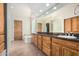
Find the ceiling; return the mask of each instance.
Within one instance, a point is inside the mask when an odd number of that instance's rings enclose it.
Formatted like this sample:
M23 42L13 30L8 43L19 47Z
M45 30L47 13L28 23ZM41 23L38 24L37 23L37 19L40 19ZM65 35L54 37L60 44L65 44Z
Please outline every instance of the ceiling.
M12 7L9 8L14 9L12 8L20 10L21 10L25 8L27 9L27 6L31 11L31 16L36 17L38 17L42 15L46 15L52 12L52 11L56 11L54 10L56 9L52 10L52 8L57 7L58 9L65 4L59 3L13 3L8 5ZM51 12L49 12L50 10ZM16 8L16 6L17 6L17 7ZM19 6L19 9L18 8ZM20 7L21 7L21 8L20 9ZM23 7L23 8L22 9L22 7ZM16 10L15 9L15 11L16 11ZM27 11L27 10L26 9L26 11ZM40 12L40 10L41 10L41 11Z
M55 4L57 3L49 3L51 4L43 3L27 3L26 5L30 7L32 12L32 15L35 16L39 16L40 15L47 10L53 6L57 5ZM49 6L48 7L48 5L49 5ZM40 10L41 10L41 11L40 12Z

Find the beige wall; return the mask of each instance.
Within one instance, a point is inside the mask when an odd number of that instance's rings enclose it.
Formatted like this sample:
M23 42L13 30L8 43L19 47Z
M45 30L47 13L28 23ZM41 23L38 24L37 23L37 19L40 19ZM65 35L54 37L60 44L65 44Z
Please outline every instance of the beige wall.
M12 41L14 41L14 20L21 20L23 22L22 26L23 24L22 28L23 26L22 30L23 29L22 33L23 31L23 39L26 37L27 37L28 34L30 34L30 21L31 11L28 7L23 5L24 4L7 4L7 30L8 34L7 32L8 38L7 36L8 42L7 40L8 45L7 43L8 47L8 52L9 54L9 49L12 45ZM12 8L10 7L15 6ZM24 36L25 34L26 36Z

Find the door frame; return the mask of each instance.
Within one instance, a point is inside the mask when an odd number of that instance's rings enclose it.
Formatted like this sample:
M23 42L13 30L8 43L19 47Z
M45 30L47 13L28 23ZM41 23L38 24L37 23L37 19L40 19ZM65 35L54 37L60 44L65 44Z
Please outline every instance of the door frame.
M4 7L3 6L4 10L4 30L5 40L5 44L6 54L5 54L7 57L8 53L7 55L8 51L8 47L7 42L8 44L7 33L7 3L3 3Z

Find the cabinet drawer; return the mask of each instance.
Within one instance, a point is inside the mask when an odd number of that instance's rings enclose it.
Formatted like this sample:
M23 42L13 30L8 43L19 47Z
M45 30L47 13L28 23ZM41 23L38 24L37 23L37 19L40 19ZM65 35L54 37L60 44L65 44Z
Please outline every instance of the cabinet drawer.
M52 39L52 44L53 42L63 45L61 46L66 46L70 48L77 49L77 43L72 41L63 40L59 39Z
M79 51L78 51L71 49L64 47L63 47L62 51L62 55L65 56L79 56Z
M33 36L36 38L37 38L37 35Z
M42 36L38 35L38 39L41 39L41 37Z
M43 43L38 41L38 45L43 45L41 44Z
M50 37L44 36L43 35L43 39L48 40L50 40Z
M43 37L43 42L50 43L51 41L52 40L48 37Z
M0 45L3 41L4 43L4 35L0 35Z
M43 51L46 55L50 56L51 54L51 50L48 48L44 46L43 47Z
M44 42L43 41L43 46L48 47L46 48L50 48L51 47L49 43L48 44Z
M0 53L3 52L4 48L4 43L0 44Z
M37 40L41 42L42 39L39 39Z

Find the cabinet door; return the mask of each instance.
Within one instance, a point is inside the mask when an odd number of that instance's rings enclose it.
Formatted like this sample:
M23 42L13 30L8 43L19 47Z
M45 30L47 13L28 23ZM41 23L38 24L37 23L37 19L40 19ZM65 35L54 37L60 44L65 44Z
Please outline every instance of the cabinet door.
M37 41L38 43L37 39L37 35L35 35L34 39L34 43L37 47Z
M78 34L79 32L79 16L77 21L78 21L77 27L78 25Z
M49 37L44 36L43 39L43 46L45 46L50 49L51 45L51 38Z
M42 50L46 55L50 56L51 54L51 49L50 49L46 47L44 45Z
M32 35L32 43L34 43L34 35Z
M63 46L66 46L73 49L78 49L77 46L77 42L65 40L54 38L52 38L52 42L59 44ZM66 44L65 45L65 43L66 43Z
M38 35L38 48L41 49L42 49L42 37Z
M4 50L4 43L1 43L0 46L0 52L1 54Z
M50 37L44 36L43 37L43 42L47 43L48 44L52 43L51 42L51 41Z
M57 44L53 43L52 44L52 56L61 56L61 46Z
M1 45L4 41L4 35L0 35L0 43Z
M45 54L47 55L51 55L51 41L50 37L44 36L43 37L43 49L42 49Z
M67 32L71 32L71 18L69 19L65 19L64 22L64 31Z
M79 51L78 51L71 49L64 47L63 48L62 52L63 56L79 56Z
M72 32L77 33L78 31L78 24L77 26L78 22L77 19L78 21L78 17L73 17L72 20Z
M4 34L4 8L3 4L0 4L0 34Z
M32 35L32 43L37 46L37 35Z

